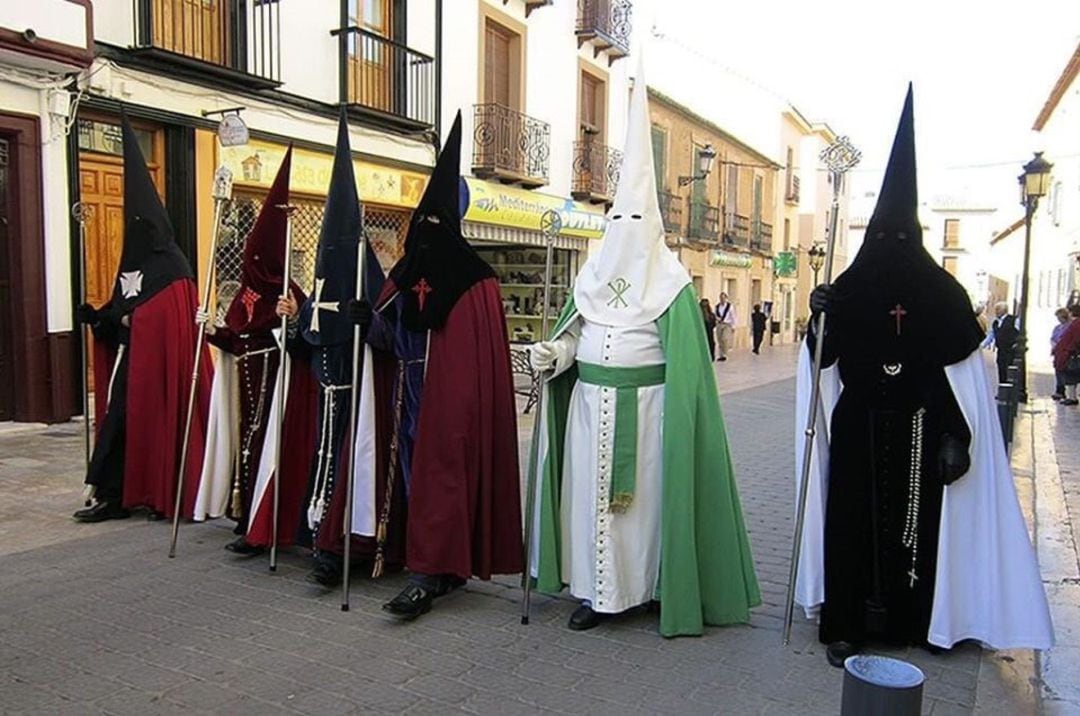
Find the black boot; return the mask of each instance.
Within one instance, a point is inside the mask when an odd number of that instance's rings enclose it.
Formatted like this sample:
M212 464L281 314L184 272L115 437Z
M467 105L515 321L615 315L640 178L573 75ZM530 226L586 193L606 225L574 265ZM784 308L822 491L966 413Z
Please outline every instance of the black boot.
M838 641L827 644L826 653L827 659L830 665L839 668L843 668L845 660L850 656L857 655L860 651L860 647L852 643L843 641Z
M578 631L583 631L591 629L597 626L608 617L608 615L599 613L594 610L588 604L581 604L572 614L567 625L571 630Z
M119 502L109 501L98 501L92 506L76 511L73 515L73 519L78 522L85 523L96 523L114 519L124 519L130 517L130 512L122 507Z
M265 547L250 544L246 540L244 536L242 536L225 545L225 550L242 557L252 557L260 555L265 551Z
M342 569L339 558L319 554L315 559L315 564L312 570L307 576L308 581L327 588L333 588L339 586L342 581Z

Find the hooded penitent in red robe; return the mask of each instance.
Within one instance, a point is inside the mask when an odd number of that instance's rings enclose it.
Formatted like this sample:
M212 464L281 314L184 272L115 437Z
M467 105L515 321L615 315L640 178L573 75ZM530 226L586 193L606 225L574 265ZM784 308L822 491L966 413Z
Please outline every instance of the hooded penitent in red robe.
M175 243L171 225L153 184L127 118L123 118L125 234L123 251L111 301L96 313L95 330L95 413L98 417L98 440L86 483L96 486L101 500L103 485L114 491L120 481L123 507L145 506L167 516L172 516L198 327L193 320L199 301L190 265ZM189 442L190 455L185 476L185 512L190 511L201 466L212 368L208 351L204 349ZM121 325L124 316L129 317L130 328Z

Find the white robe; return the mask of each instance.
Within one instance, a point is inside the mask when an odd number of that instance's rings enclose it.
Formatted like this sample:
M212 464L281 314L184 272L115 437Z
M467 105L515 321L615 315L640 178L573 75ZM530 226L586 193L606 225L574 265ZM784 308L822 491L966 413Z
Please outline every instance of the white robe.
M237 389L237 375L236 358L225 351L219 351L213 379L203 462L192 519L198 521L224 516L229 504L239 421L235 397Z
M943 490L933 605L927 642L947 649L968 638L994 649L1028 648L1049 649L1053 642L1053 628L1036 558L1020 508L989 379L980 351L976 349L968 358L946 368L946 375L973 437L970 446L971 467L966 475ZM835 366L822 371L822 415L815 440L795 600L813 617L825 599L824 574L824 524L828 477L828 437L819 426L828 424L843 386ZM800 351L796 411L796 493L801 469L812 376L812 360L805 344Z
M589 602L598 613L618 613L647 602L654 598L659 573L662 494L662 431L664 407L664 385L638 388L638 427L635 490L632 503L625 512L613 513L609 509L615 429L615 389L579 382L573 388L567 419L561 510L562 540L562 573L572 595ZM665 363L656 323L633 327L602 326L579 317L559 339L560 369L565 369L573 358L604 366L624 368ZM546 434L541 449L546 451Z

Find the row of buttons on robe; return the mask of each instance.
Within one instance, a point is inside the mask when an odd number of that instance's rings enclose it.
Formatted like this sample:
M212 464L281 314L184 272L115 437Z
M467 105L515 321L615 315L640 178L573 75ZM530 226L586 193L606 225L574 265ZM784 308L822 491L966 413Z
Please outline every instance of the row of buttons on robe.
M605 589L607 585L605 574L608 561L608 549L610 538L610 519L609 500L612 463L613 439L612 388L600 387L601 399L599 467L596 510L597 518L596 587L596 607L602 607L606 602ZM603 357L605 361L610 360L610 336L606 333Z

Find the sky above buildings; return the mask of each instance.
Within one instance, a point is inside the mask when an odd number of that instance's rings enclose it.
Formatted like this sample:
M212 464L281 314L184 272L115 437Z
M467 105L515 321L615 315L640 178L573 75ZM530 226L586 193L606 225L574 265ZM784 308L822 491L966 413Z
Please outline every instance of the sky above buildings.
M636 0L634 8L635 42L645 41L649 80L675 68L653 67L657 61L685 65L691 55L702 63L689 69L704 98L713 86L724 86L717 78L735 78L765 95L789 100L811 121L826 121L838 134L847 134L864 152L863 162L851 179L856 194L877 190L908 81L914 82L921 199L947 195L999 206L1004 214L1019 213L1016 177L1040 141L1030 127L1080 39L1080 0L1040 0L1030 3L989 0L907 0L898 3L861 0L752 0L748 2L700 0ZM1080 130L1076 142L1073 161L1080 161Z

